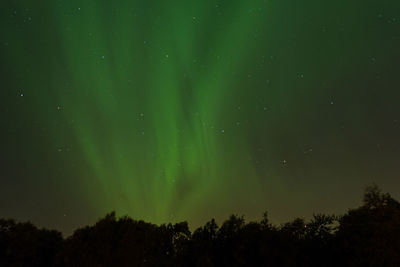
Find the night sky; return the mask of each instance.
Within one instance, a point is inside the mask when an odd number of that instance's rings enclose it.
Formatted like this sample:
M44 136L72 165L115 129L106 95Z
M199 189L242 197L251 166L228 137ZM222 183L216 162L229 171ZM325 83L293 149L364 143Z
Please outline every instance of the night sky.
M307 218L315 212L342 213L360 204L363 188L374 181L396 198L400 197L400 6L399 0L331 1L312 0L298 1L265 0L245 1L187 0L183 1L29 0L1 0L0 8L0 216L32 221L39 226L54 228L70 234L74 228L92 223L110 211L155 223L186 221L194 228L214 217L220 222L233 213L246 216L248 220L259 219L264 211L269 211L272 222L281 223L299 216Z

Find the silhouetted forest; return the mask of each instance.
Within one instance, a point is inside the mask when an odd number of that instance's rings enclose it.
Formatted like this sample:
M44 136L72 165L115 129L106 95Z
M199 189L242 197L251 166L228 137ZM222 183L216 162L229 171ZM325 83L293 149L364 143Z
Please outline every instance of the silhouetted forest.
M351 266L400 266L400 204L387 193L382 193L378 187L374 185L366 188L362 206L350 210L342 216L316 214L309 222L299 218L279 226L271 225L266 212L260 222L245 222L244 218L233 215L219 226L213 219L191 233L186 222L158 226L147 222L134 220L128 217L116 218L115 213L110 213L93 225L78 229L69 237L64 239L59 231L39 229L30 223L18 223L13 220L0 219L0 266L135 266Z

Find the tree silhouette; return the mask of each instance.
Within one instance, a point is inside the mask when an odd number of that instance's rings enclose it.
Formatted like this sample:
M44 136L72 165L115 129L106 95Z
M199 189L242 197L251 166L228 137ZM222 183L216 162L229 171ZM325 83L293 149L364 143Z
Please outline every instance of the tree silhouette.
M400 266L400 204L388 194L384 194L375 184L366 188L363 199L364 204L359 208L351 210L341 218L340 223L336 237L336 244L339 249L338 253L341 257L343 266Z
M62 248L63 241L61 233L44 229L39 230L31 222L21 223L17 223L13 220L0 219L0 266L52 266L56 255Z
M125 217L117 218L115 212L109 213L94 224L76 230L70 237L63 239L61 233L44 229L39 229L30 223L18 223L13 220L0 219L0 266L55 266L59 267L74 266L198 266L302 266L306 267L321 266L389 266L400 266L400 204L387 193L383 193L375 184L365 189L362 206L350 210L342 216L316 214L308 221L298 218L278 226L271 225L266 211L260 222L246 222L243 216L232 215L219 227L214 218L191 233L187 222L157 225Z

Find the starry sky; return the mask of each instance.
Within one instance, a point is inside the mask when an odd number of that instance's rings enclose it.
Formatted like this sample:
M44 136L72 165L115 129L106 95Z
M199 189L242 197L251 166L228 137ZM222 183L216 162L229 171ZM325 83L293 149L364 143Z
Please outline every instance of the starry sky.
M0 216L32 221L37 225L58 229L68 234L76 227L92 223L110 211L157 223L187 220L195 228L213 217L220 221L232 213L245 215L249 220L258 219L267 209L273 222L280 223L299 216L308 218L313 212L340 213L359 204L363 188L374 181L395 197L400 197L400 4L398 0L333 1L223 0L186 1L24 0L2 0L0 7Z

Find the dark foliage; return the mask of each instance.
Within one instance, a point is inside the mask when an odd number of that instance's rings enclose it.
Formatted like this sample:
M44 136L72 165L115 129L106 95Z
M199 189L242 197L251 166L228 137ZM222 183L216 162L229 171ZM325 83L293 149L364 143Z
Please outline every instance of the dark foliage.
M12 220L0 219L0 266L127 266L311 266L400 266L400 204L388 194L382 193L376 185L366 188L363 206L351 210L341 217L317 214L308 222L300 218L279 226L270 225L266 212L260 222L252 222L246 223L243 217L233 215L219 227L214 219L191 233L186 222L159 226L125 217L117 219L115 213L110 213L93 225L76 230L72 236L63 239L60 232L36 228L32 223L17 223Z
M55 262L55 257L62 249L63 241L61 233L44 229L40 230L30 223L15 223L14 220L8 220L0 219L0 266L52 266L53 262Z

